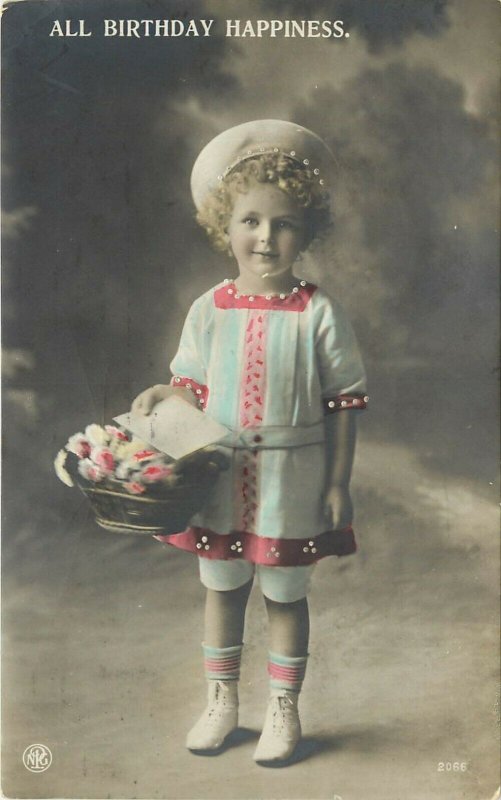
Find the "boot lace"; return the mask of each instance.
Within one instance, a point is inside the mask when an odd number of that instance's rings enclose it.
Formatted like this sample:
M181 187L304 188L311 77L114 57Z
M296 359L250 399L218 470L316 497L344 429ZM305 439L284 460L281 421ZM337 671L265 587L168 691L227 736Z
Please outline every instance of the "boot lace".
M225 682L217 680L214 683L213 693L210 700L207 710L207 717L210 722L216 722L222 718L229 706L228 702L230 689L229 685Z
M294 729L297 724L297 716L296 703L288 694L276 695L271 698L272 705L272 723L273 733L281 735L285 729Z

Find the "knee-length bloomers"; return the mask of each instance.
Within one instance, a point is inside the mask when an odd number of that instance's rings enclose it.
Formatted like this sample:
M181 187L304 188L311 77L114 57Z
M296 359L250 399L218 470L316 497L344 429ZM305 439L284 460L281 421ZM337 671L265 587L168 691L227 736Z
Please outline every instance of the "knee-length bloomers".
M196 300L188 313L177 352L171 364L172 384L191 388L203 409L230 430L223 444L230 461L229 471L221 472L215 492L202 512L192 518L190 527L184 532L155 538L210 559L244 559L258 564L287 566L311 564L328 555L347 555L357 550L352 527L332 532L325 516L325 414L366 406L365 372L351 324L339 304L314 285L301 280L289 295L240 295L234 283L226 280Z

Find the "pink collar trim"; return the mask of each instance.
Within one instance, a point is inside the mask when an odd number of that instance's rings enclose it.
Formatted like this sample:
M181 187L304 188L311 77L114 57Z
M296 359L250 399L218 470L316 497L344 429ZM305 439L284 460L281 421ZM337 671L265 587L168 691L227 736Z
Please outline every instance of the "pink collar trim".
M282 296L248 295L240 294L234 283L226 283L214 291L214 300L216 308L227 309L251 309L288 311L303 312L317 287L313 284L302 281L298 287L298 291Z

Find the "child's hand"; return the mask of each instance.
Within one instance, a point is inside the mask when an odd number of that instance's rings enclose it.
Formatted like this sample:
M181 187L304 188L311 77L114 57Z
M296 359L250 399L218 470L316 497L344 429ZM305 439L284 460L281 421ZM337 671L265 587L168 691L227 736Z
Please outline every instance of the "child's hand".
M343 529L352 523L353 515L353 507L348 486L342 485L335 485L330 488L325 497L326 507L326 515L333 530Z
M140 393L134 400L131 407L131 413L147 415L151 412L154 406L162 400L167 398L173 395L177 395L193 405L197 405L196 399L191 391L182 387L176 387L169 385L160 385L160 384L149 388Z
M148 415L157 403L171 395L173 387L166 385L154 385L156 386L150 387L139 394L132 403L131 408L132 413Z

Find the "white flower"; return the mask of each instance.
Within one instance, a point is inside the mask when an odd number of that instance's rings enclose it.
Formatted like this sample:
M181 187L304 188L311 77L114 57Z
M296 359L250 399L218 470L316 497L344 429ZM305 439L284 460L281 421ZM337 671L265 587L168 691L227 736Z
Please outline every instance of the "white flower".
M115 426L107 425L106 424L105 429L112 439L117 439L121 441L129 441L129 437L125 431Z
M80 458L88 457L91 449L90 443L85 437L83 433L77 433L70 437L66 445L66 449L70 452L75 454Z
M70 487L75 486L69 474L65 468L66 459L68 454L66 450L62 449L58 453L54 462L54 466L56 474L61 481L66 485Z
M101 446L108 445L111 437L102 427L96 424L91 424L86 427L85 432L85 438L89 441L91 445L96 446Z
M135 453L147 449L148 445L144 442L138 439L134 439L133 441L127 442L113 443L112 449L117 459L124 461L128 460L133 457Z
M98 482L104 479L105 474L98 465L94 464L90 459L81 459L78 463L78 470L81 475L87 480L95 482Z
M139 472L142 466L129 460L127 461L123 461L118 464L115 471L115 475L117 479L122 480L128 479L132 472L136 471Z

